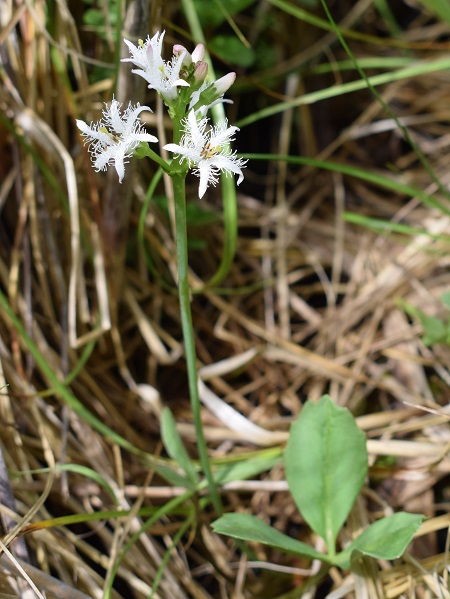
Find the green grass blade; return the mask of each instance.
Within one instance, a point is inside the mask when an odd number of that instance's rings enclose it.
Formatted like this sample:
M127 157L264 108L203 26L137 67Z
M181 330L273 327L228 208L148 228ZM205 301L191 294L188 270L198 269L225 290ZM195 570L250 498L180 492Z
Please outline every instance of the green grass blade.
M450 5L448 0L419 0L423 6L425 6L429 11L433 12L438 15L440 19L450 24Z
M291 164L296 164L314 167L332 171L351 176L374 184L380 187L388 189L397 193L420 199L424 205L438 209L445 214L450 215L450 208L435 198L419 189L399 182L393 178L346 164L299 156L281 156L274 154L241 154L242 157L254 160L264 160L285 161Z
M26 332L22 324L10 306L4 294L0 290L0 307L11 321L29 352L33 357L41 373L50 384L55 391L55 395L59 396L75 413L94 429L114 443L136 455L138 455L148 460L152 457L136 447L117 433L111 429L93 415L85 407L56 376L48 363L35 344Z
M110 599L113 584L116 576L121 564L129 551L138 540L140 536L144 533L157 521L161 518L171 513L175 509L191 497L193 492L189 491L184 494L171 500L162 506L148 519L144 522L140 530L133 534L126 544L121 554L116 561L112 569L109 577L104 589L104 599Z
M383 108L383 109L394 121L406 141L414 151L426 171L444 196L450 197L446 189L437 176L426 157L418 145L414 141L410 135L408 129L399 120L397 116L386 103L378 92L370 82L366 74L351 51L344 38L338 26L332 17L325 0L321 0L322 5L327 16L342 46L354 64L356 69L375 98Z
M419 228L410 226L405 224L392 222L365 216L354 213L344 212L344 219L348 222L362 226L375 231L385 233L387 234L393 232L410 236L424 235L432 239L443 241L450 243L450 235L435 234Z
M253 113L237 122L236 125L241 128L289 109L295 107L317 103L322 100L348 94L354 91L358 91L367 88L367 83L364 79L343 84L332 86L328 88L305 94L295 99L278 103ZM433 72L446 71L450 69L450 58L445 58L432 61L419 61L412 65L392 72L373 75L367 79L371 86L375 87L393 82L429 74Z
M194 489L198 485L200 481L196 470L187 452L180 436L176 428L176 423L171 411L167 407L163 409L161 421L161 430L163 443L167 452L175 461L185 473L188 480Z

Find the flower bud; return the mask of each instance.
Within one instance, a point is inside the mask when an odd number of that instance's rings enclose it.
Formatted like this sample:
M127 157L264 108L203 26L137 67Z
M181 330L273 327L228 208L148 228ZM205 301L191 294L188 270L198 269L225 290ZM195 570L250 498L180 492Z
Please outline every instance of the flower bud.
M226 93L231 86L234 82L236 78L236 72L231 72L226 75L216 81L215 81L213 85L218 98L219 97Z
M192 62L196 64L201 61L202 61L205 53L205 48L203 44L198 44L194 50L192 54Z
M173 52L174 56L178 58L180 56L184 53L184 57L182 63L183 66L188 66L192 63L192 59L191 55L184 46L183 46L179 44L175 44L173 47Z
M173 47L173 54L177 57L184 53L183 66L189 66L192 64L196 64L202 60L204 56L205 52L205 48L203 44L198 44L191 55L184 46L176 43Z
M202 83L205 81L208 71L208 65L207 63L202 61L198 61L195 66L194 72L193 74L195 83L197 84Z

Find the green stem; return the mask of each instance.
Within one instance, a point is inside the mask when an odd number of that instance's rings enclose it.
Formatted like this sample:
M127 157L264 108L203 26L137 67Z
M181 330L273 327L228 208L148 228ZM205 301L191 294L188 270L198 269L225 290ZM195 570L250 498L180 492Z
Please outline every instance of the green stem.
M198 389L198 377L195 342L191 311L188 271L187 228L186 220L185 185L186 171L172 172L175 208L177 257L178 261L178 282L180 309L185 350L190 397L200 462L206 478L214 507L219 517L223 512L223 507L217 487L212 475L203 428L201 417L201 407Z
M136 151L136 156L140 158L147 157L151 158L155 162L161 167L163 171L170 175L172 171L171 165L164 160L154 151L151 148L148 144L141 144Z
M224 215L224 246L220 265L209 281L205 284L204 289L210 289L219 285L228 274L235 257L237 240L238 223L237 222L237 207L236 186L233 178L222 174L221 178L222 196ZM194 0L182 0L182 4L190 30L196 43L202 43L206 45L205 38ZM216 124L225 119L225 115L224 104L218 102L211 110L213 116L213 120ZM212 81L216 78L213 64L209 55L208 50L206 51L204 60L208 63L208 76Z

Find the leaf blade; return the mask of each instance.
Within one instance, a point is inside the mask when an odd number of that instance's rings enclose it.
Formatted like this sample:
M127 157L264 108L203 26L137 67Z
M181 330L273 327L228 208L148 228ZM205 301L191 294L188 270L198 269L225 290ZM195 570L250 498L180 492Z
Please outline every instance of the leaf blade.
M362 532L339 556L342 560L342 567L349 567L351 555L355 550L373 558L391 560L399 558L403 554L415 533L419 528L425 516L419 514L413 514L405 512L400 512L378 520Z
M307 544L292 538L271 527L255 516L239 513L224 514L219 519L212 523L212 528L216 533L225 535L242 540L262 543L292 554L310 558L311 559L319 559L323 561L328 561L326 556Z
M298 420L292 424L289 440L284 455L287 481L297 507L310 527L326 541L330 555L334 554L337 534L345 521L362 486L367 472L368 462L365 435L358 427L349 411L335 405L329 396L324 396L317 403L311 402L306 403Z

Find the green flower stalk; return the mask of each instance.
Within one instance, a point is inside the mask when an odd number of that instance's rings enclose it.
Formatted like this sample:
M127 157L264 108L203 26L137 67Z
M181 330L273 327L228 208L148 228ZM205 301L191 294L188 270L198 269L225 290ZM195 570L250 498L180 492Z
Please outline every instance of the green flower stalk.
M191 314L187 242L185 177L190 169L200 178L199 198L204 196L210 184L216 185L222 171L229 175L238 175L237 185L241 183L244 177L242 171L246 163L229 148L238 127L229 127L226 120L212 127L206 115L210 108L220 102L231 102L223 97L235 80L235 73L230 73L214 82L207 82L208 64L203 61L205 49L202 44L197 45L191 55L185 47L177 44L173 48L173 55L170 61L162 59L162 46L165 32L157 33L136 45L124 39L132 57L121 60L132 63L136 68L132 72L145 79L149 87L161 95L173 122L173 142L163 147L176 155L171 163L167 163L149 147L148 143L159 142L156 137L145 132L138 118L140 113L150 108L137 104L135 108L130 104L121 117L120 110L121 105L113 99L111 106L103 111L103 120L89 126L79 119L76 124L90 146L90 152L96 170L104 170L110 165L114 165L121 183L125 174L125 164L132 155L137 158L150 157L171 177L174 191L178 269L178 283L181 319L185 349L190 397L201 465L206 478L214 507L219 515L223 512L218 490L211 471L201 418L201 406L198 389L198 377L195 339Z

